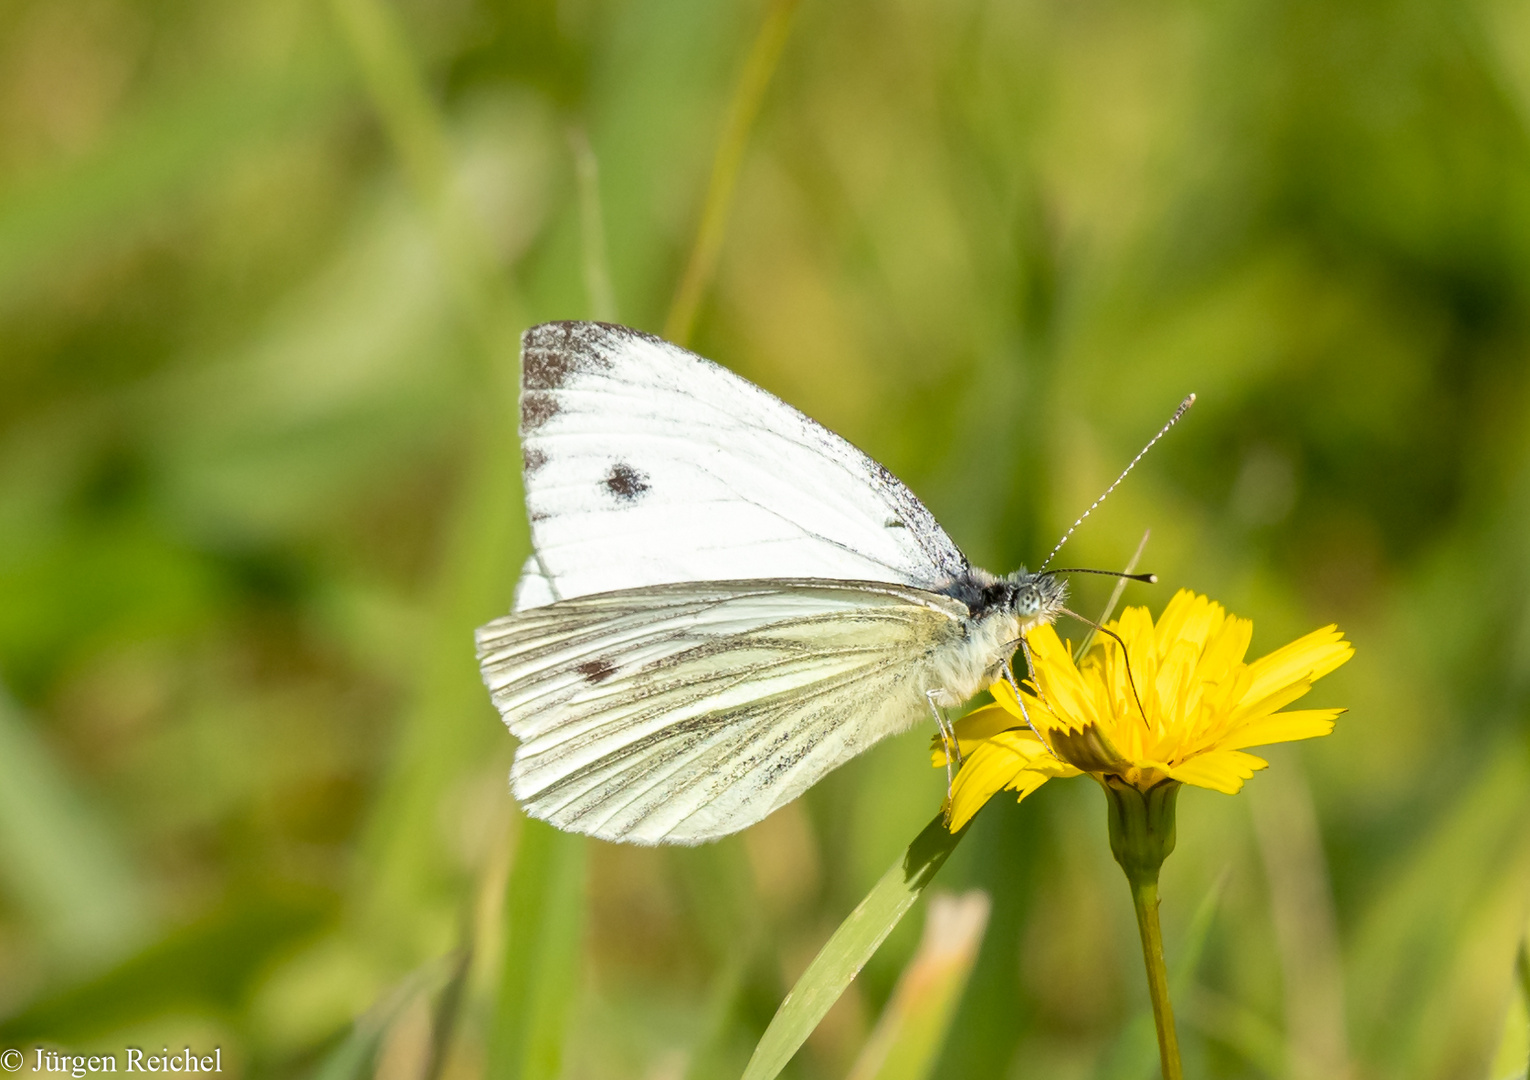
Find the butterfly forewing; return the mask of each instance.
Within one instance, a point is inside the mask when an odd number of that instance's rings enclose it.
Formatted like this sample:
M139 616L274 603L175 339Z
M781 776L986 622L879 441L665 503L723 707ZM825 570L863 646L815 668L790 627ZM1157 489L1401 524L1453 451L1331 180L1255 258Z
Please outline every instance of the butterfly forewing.
M915 496L884 468L842 439L755 385L685 350L634 330L594 323L551 323L530 329L523 340L522 433L527 501L537 562L516 603L519 610L538 602L681 581L803 577L890 582L934 589L969 569L966 560Z
M495 702L521 743L512 775L513 791L531 814L568 829L616 841L695 843L738 830L766 816L839 764L917 718L939 657L962 638L966 608L951 599L913 588L870 582L755 580L671 584L567 600L500 619L479 631L479 657Z

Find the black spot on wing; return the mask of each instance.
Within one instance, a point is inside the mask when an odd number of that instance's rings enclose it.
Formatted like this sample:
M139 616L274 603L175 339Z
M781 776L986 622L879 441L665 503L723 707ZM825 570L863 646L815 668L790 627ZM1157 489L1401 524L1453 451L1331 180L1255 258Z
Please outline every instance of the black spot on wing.
M624 462L616 462L604 480L604 485L619 502L626 503L633 502L650 489L647 475L641 472Z
M559 404L556 397L549 393L528 392L523 395L521 405L521 428L523 432L535 431L559 412Z
M523 450L523 468L525 473L530 474L535 472L544 466L547 462L547 455L539 449L527 445Z
M575 669L586 681L592 684L597 684L609 678L615 673L616 669L609 661L599 658L579 664Z
M524 391L549 391L561 389L572 375L607 369L611 366L600 347L606 345L612 336L610 329L600 324L580 322L554 322L532 327L522 337L522 383Z

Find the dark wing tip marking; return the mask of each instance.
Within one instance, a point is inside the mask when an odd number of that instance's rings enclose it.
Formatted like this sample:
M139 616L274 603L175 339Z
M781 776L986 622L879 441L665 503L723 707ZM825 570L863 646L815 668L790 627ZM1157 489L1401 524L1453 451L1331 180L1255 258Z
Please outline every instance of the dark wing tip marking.
M597 684L604 681L612 676L616 670L615 666L606 660L597 658L577 665L576 670L588 683Z
M677 347L658 336L638 329L619 324L600 322L592 322L584 325L598 328L603 332L611 336L631 337L654 343L669 344L673 347Z
M650 489L647 475L641 472L624 462L616 462L604 480L604 485L619 502L631 503Z
M607 344L612 336L609 328L595 323L566 321L541 324L528 329L522 336L522 384L525 391L549 391L561 389L572 375L608 369L611 362L601 353L601 346Z
M535 447L525 446L523 450L523 469L525 473L530 474L535 472L546 465L548 459L546 453Z
M523 432L535 431L559 412L559 404L555 396L549 393L528 392L523 395L521 405L521 427Z

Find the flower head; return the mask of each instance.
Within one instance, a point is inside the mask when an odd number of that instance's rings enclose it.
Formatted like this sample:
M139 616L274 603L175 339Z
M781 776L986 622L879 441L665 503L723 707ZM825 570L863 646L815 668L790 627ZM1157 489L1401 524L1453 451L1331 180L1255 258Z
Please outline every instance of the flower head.
M994 703L976 710L955 724L964 763L953 784L949 826L959 830L998 790L1013 789L1023 799L1049 779L1086 773L1145 791L1171 780L1234 794L1266 762L1244 748L1329 734L1341 709L1278 711L1305 695L1315 680L1347 662L1354 650L1334 625L1317 630L1249 664L1243 660L1252 636L1252 621L1233 616L1205 597L1182 590L1173 597L1155 626L1146 608L1127 608L1118 621L1106 625L1125 643L1127 664L1117 641L1102 633L1079 665L1049 624L1027 635L1035 670L1018 698L1007 681L993 684ZM936 748L935 765L945 766L945 750Z

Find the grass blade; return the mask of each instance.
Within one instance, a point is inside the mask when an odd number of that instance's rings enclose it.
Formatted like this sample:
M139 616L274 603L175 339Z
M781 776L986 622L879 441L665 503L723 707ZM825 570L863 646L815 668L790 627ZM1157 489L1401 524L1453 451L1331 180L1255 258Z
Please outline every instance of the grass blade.
M830 938L780 1005L751 1059L741 1080L770 1080L777 1076L896 925L922 893L968 830L952 834L945 827L943 815L937 815L909 846L903 858L892 866Z
M1530 925L1527 926L1516 952L1515 967L1515 986L1507 1009L1497 1051L1486 1074L1492 1080L1523 1080L1530 1075L1530 1029Z
M438 995L443 999L436 1009L437 1021L443 1008L454 1008L469 958L466 952L432 961L414 972L355 1021L346 1036L321 1059L311 1075L311 1080L358 1080L388 1070L378 1057L386 1057L390 1029L413 1007L418 1007ZM428 1030L430 1070L434 1070L449 1030L434 1022ZM426 1071L426 1077L435 1075L434 1071Z
M151 914L148 898L107 818L93 809L39 735L0 689L0 879L52 947L75 966L115 959L149 929Z
M920 948L903 972L893 995L851 1072L848 1080L924 1080L933 1069L981 945L991 906L988 894L978 889L958 896L939 894L931 898Z
M506 898L506 944L486 1074L489 1080L552 1080L559 1075L567 1018L578 988L585 905L586 841L581 837L559 831L539 821L527 820L523 825Z
M572 125L568 131L568 142L574 159L580 214L582 263L590 317L603 322L618 322L619 318L610 271L604 217L601 200L598 160L584 128Z
M1521 941L1517 956L1516 970L1523 1004L1527 1013L1530 1013L1530 932ZM1530 1079L1530 1060L1527 1060L1525 1076Z
M764 21L747 58L733 96L714 160L695 241L665 323L663 337L678 344L687 345L697 316L716 267L748 138L788 36L800 0L772 0Z
M374 1064L389 1016L385 1018L376 1017L369 1014L357 1020L343 1040L325 1055L312 1075L312 1080L361 1080L373 1072Z
M1453 804L1438 809L1428 834L1420 837L1355 927L1346 956L1351 982L1347 999L1358 1058L1371 1063L1373 1074L1395 1077L1432 1077L1448 1073L1442 1062L1489 1057L1500 1030L1483 1001L1472 996L1480 990L1504 1001L1511 973L1507 962L1498 968L1496 986L1478 975L1472 957L1488 955L1510 956L1522 934L1523 876L1516 871L1530 856L1524 823L1530 813L1530 772L1517 748L1484 750L1485 767L1461 784Z
M507 359L516 353L515 334L524 323L519 298L500 276L470 214L450 186L450 149L444 121L428 89L421 62L412 49L407 29L386 0L330 0L334 19L353 55L361 77L417 201L431 221L465 324L478 340L491 377L504 376Z
M1269 755L1276 766L1249 791L1249 804L1258 851L1265 867L1270 907L1280 962L1288 1056L1297 1064L1293 1071L1319 1076L1345 1077L1353 1072L1349 1052L1341 949L1330 874L1312 793L1299 754Z

